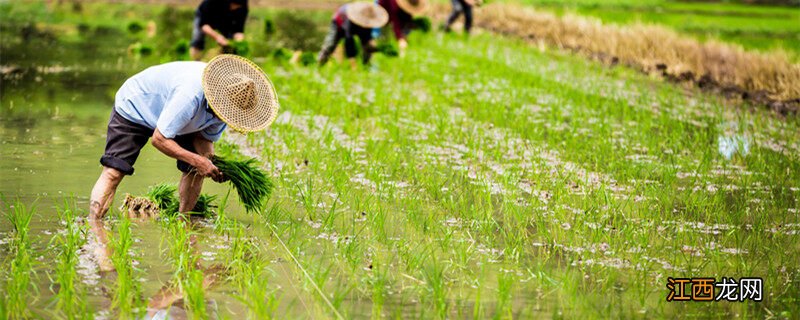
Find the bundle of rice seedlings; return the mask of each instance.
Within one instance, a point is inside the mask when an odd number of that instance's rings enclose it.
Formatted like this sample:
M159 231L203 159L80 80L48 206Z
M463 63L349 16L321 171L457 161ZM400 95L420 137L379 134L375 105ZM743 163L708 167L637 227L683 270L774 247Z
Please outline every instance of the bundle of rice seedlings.
M169 211L173 212L177 212L178 210L179 201L175 194L178 188L174 185L163 183L153 186L151 186L145 196L155 203L162 212Z
M316 55L312 52L307 51L302 53L301 54L299 60L300 64L304 66L308 66L313 65L317 63L317 59Z
M213 209L218 207L213 202L216 200L217 196L215 195L201 194L198 198L195 207L193 208L192 213L197 215L204 216L209 216L214 213Z
M178 197L176 196L177 186L170 184L163 183L150 187L145 197L151 201L158 207L161 214L169 216L173 215L179 212L179 206L180 202ZM212 203L216 200L216 196L205 194L201 194L198 198L197 202L192 211L192 215L209 216L214 213L213 208L218 207Z
M257 212L261 212L264 208L266 201L271 194L273 187L272 181L267 177L266 173L259 168L256 159L252 158L241 160L228 159L217 156L215 156L212 161L236 189L241 202L248 213Z
M432 23L429 17L417 17L412 19L412 25L415 29L419 30L424 33L429 33L432 28Z
M157 218L162 212L154 202L145 197L135 197L127 193L119 210L126 212L129 218Z
M389 57L395 57L399 56L399 50L396 44L388 41L382 41L377 44L376 51L381 53Z

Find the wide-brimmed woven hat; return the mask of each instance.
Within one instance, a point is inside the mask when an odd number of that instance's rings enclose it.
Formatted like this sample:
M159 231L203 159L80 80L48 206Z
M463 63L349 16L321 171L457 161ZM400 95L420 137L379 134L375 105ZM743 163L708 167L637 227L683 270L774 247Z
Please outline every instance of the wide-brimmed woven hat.
M210 107L219 118L235 130L243 132L250 132L264 129L275 120L279 107L277 95L271 82L263 71L257 65L245 58L236 55L224 54L215 57L206 66L203 74L202 85L207 100Z
M421 15L427 10L428 4L427 0L397 0L397 3L400 8L412 16L416 16Z
M355 2L347 4L345 11L347 18L352 22L364 28L378 28L384 26L389 20L388 12L380 6L371 2Z

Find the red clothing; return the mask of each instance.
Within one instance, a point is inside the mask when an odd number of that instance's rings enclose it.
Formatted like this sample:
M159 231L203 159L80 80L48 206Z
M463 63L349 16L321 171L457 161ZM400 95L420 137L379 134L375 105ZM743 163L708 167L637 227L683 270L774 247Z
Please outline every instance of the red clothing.
M346 12L346 4L340 7L334 14L332 18L332 19L336 24L337 26L342 27L343 27L344 23L347 19Z
M396 39L405 39L407 34L410 30L412 25L412 16L400 8L396 0L378 0L378 4L384 8L389 13L389 21L392 25L392 28L395 35Z

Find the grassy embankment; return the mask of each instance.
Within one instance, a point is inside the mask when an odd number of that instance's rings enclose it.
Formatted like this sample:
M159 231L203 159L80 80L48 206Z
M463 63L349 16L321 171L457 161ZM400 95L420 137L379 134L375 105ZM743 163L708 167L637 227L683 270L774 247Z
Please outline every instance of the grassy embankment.
M716 39L738 44L748 49L767 51L779 49L787 51L796 59L800 53L800 26L800 6L768 6L723 2L688 2L659 0L641 1L622 0L618 1L604 1L588 0L584 1L520 0L519 2L534 6L539 9L550 10L559 14L574 13L596 17L607 23L632 24L638 22L663 25L703 40Z

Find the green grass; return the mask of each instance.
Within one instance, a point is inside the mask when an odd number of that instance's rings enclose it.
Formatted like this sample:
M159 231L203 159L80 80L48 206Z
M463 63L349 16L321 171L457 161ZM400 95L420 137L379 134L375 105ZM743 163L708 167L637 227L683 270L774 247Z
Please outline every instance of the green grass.
M346 64L330 63L323 68L292 66L268 58L274 52L251 39L251 51L276 85L282 102L279 118L267 131L243 136L230 134L217 151L258 155L276 190L257 216L226 208L228 196L222 197L218 215L209 219L213 230L190 230L180 220L166 219L153 227L164 228L168 275L186 291L184 305L194 317L212 316L206 305L210 299L240 307L218 309L222 317L281 318L545 318L578 318L797 317L800 292L799 245L800 150L797 118L778 119L760 109L750 109L653 79L623 67L609 68L561 52L535 49L523 42L485 34L467 39L436 34L412 34L408 55L402 61L376 55L373 66L351 71ZM751 277L765 279L764 302L667 303L666 277ZM117 235L112 242L118 275L114 280L115 310L135 310L139 269L132 267L132 242L144 228L133 228L125 217L116 222ZM125 31L127 24L105 21L128 9L144 20L157 15L159 8L86 5L85 10L102 17L96 24ZM195 250L214 253L226 268L221 287L204 288L198 262L206 264ZM726 140L740 141L739 150L726 157L719 148ZM157 56L138 59L137 65L160 62L165 46L156 46ZM48 22L67 25L78 18L65 14ZM265 19L265 12L254 11L254 21ZM311 17L323 27L328 17ZM136 59L121 52L114 60ZM114 98L111 88L102 99Z

